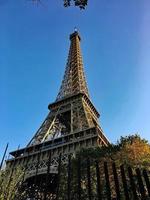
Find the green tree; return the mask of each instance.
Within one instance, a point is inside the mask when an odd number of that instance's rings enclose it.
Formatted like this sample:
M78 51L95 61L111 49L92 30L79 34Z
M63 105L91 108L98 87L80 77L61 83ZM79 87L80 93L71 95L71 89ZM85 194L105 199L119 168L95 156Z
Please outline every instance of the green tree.
M19 189L22 183L23 171L19 168L15 169L12 173L12 170L6 169L0 171L0 186L1 184L0 191L0 200L14 200L16 196L21 196Z

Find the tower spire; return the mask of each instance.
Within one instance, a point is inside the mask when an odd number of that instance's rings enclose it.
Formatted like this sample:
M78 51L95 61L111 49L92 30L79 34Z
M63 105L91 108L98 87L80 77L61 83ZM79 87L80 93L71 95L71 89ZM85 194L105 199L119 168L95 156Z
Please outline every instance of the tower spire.
M67 61L65 73L63 79L56 101L60 100L69 96L71 96L75 94L82 93L89 97L89 94L86 82L83 65L82 57L81 53L80 44L81 38L76 28L75 30L70 36L70 41L71 41L68 58Z

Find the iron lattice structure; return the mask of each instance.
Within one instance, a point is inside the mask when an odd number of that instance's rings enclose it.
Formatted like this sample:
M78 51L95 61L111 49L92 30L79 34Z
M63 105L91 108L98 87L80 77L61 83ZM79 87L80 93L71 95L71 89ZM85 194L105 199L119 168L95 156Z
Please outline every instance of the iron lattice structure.
M70 39L71 43L68 58L65 72L61 86L55 102L49 105L48 107L50 111L48 115L40 127L27 146L27 147L10 153L14 158L7 160L7 166L11 167L15 165L16 166L23 166L26 172L25 177L26 180L38 175L40 176L45 174L47 170L49 154L51 155L51 159L50 174L57 174L58 170L57 169L59 161L59 156L61 153L61 160L63 164L67 163L68 155L75 155L75 152L82 148L86 148L99 146L103 145L107 146L109 142L105 136L98 122L99 114L90 99L84 72L80 46L80 38L79 33L76 31L70 35Z

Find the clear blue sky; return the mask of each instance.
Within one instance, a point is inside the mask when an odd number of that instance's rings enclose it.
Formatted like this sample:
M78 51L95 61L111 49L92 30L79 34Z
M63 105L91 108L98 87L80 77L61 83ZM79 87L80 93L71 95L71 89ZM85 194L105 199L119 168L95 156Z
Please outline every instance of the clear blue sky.
M89 0L89 6L85 11L81 11L77 8L73 7L65 9L61 0L48 1L44 0L44 6L36 6L31 1L25 0L0 0L0 103L0 148L1 156L7 142L10 142L9 151L16 149L18 145L25 146L39 127L46 116L48 112L47 105L55 100L63 75L69 47L69 34L73 31L75 26L77 26L81 36L82 40L81 44L86 75L92 101L101 114L100 123L105 133L111 142L115 142L122 135L126 135L138 132L143 137L150 141L150 37L150 0Z

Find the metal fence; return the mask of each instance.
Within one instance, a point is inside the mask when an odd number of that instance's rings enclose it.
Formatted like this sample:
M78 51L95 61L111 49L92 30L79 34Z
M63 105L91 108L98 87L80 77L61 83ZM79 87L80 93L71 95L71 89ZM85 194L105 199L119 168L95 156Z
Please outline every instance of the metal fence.
M133 168L129 167L131 166L123 165L119 166L117 163L108 161L109 162L104 162L96 160L89 158L81 159L80 157L73 159L68 155L68 162L65 166L62 162L61 156L60 154L58 169L58 173L54 175L50 174L51 162L51 155L49 158L47 165L47 172L44 177L44 175L38 175L38 162L37 164L37 168L34 176L31 182L22 180L22 184L20 190L20 194L24 192L24 196L18 196L14 199L29 200L80 200L139 200L146 200L150 199L150 182L149 177L150 173L147 169ZM23 180L26 172L24 171Z
M59 171L60 181L64 179L62 176L66 177L64 184L66 184L65 190L61 190L61 185L60 188L60 192L57 193L57 199L71 200L75 199L79 200L83 199L90 200L102 200L106 199L107 200L119 200L123 199L127 200L150 199L150 190L149 171L142 169L137 168L133 169L129 166L122 165L116 167L115 162L101 162L97 160L92 160L88 158L86 159L81 159L80 156L74 165L71 161L71 159L69 156L67 170L61 175L61 170ZM61 195L67 193L63 197Z

